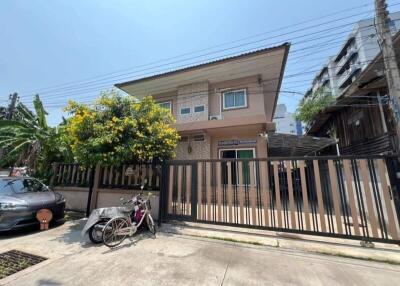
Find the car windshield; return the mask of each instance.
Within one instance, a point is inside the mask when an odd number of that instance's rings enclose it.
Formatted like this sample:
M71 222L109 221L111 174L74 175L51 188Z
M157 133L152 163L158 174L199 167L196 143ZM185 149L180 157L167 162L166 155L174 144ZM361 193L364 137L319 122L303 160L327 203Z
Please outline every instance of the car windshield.
M11 194L12 192L11 186L12 180L4 179L0 179L0 195L2 195Z
M19 193L30 193L47 191L47 188L40 182L36 180L32 179L17 179L11 181L12 189L13 187L14 192Z

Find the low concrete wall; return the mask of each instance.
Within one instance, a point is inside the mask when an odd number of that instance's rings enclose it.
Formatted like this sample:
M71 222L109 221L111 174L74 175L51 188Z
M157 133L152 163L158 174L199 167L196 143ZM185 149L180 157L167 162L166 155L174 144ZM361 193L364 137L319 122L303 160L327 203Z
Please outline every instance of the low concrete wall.
M66 201L66 208L70 210L81 211L86 211L87 206L88 190L87 188L75 187L54 187L54 191L55 191L61 194L65 197Z
M131 198L135 195L139 193L138 191L121 189L99 189L97 204L97 208L115 206L119 206L121 197L127 200ZM143 195L146 199L150 192L150 202L152 208L151 213L154 219L158 219L159 207L159 192L151 192L144 191Z
M72 187L61 187L57 186L59 187L54 187L54 191L61 193L65 197L66 201L66 208L71 210L82 211L86 211L88 194L88 188ZM120 198L129 199L140 191L121 189L99 189L98 192L97 203L95 204L95 208L109 207L116 206L120 206ZM152 192L144 191L143 196L146 197L150 194L150 201L152 208L151 213L154 219L158 219L159 207L159 192Z

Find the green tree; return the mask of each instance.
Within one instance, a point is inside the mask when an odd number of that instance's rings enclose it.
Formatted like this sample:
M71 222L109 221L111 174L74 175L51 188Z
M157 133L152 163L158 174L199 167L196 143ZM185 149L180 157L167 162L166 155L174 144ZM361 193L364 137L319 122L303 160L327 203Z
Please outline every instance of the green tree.
M4 151L4 156L1 161L1 166L16 166L20 165L29 167L35 176L46 179L50 176L50 164L55 161L63 161L72 159L71 153L67 149L67 144L59 130L63 129L49 127L46 120L47 113L44 108L42 103L38 95L36 95L33 102L35 112L30 111L24 104L20 103L17 104L12 120L0 119L0 146Z
M296 119L301 121L307 124L311 123L319 113L332 103L335 100L332 96L331 92L325 89L319 89L308 97L304 97L300 102L296 110L295 115Z
M97 101L92 105L81 104L71 101L66 109L72 116L67 120L66 133L76 160L80 163L89 166L99 162L105 165L118 164L131 161L149 161L155 158L164 159L174 157L174 152L179 136L176 130L170 126L175 121L172 115L168 110L161 108L150 96L144 97L140 102L130 96L123 96L112 90L107 92L103 92Z

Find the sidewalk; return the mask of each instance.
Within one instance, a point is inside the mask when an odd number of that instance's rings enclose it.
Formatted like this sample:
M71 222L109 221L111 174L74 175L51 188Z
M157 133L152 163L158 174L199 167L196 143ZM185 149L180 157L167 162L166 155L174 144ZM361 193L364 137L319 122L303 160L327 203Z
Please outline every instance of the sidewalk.
M44 256L47 260L1 280L0 285L16 286L73 285L174 285L285 285L363 285L396 285L400 279L400 266L340 257L322 255L280 247L263 246L197 237L193 234L217 234L216 231L169 225L164 225L156 238L145 232L126 240L120 247L110 249L103 245L82 244L80 240L80 232L85 220L67 222L61 226L47 231L31 233L14 237L0 237L0 250L15 249ZM291 241L287 238L279 238L280 243ZM171 231L178 232L192 232L192 234L175 234ZM262 237L253 234L246 237ZM235 237L240 234L231 234ZM276 241L277 238L269 238Z
M345 239L308 235L286 233L245 228L207 224L184 222L176 222L168 224L162 224L162 232L171 233L197 237L208 238L226 241L238 242L256 245L269 246L284 249L288 249L301 251L322 254L382 262L398 265L400 265L400 246L394 244L374 243L374 248L364 247L360 246L360 241L356 240Z

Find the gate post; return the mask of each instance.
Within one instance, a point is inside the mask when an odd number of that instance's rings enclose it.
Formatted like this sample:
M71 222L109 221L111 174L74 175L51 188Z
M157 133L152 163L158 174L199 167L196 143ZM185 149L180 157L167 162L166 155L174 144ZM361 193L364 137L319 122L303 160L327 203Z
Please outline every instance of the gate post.
M389 178L392 188L391 187L393 202L394 202L395 210L399 224L400 222L400 179L398 175L400 172L399 161L399 157L398 157L391 156L386 158L386 165L389 177Z
M166 206L167 208L166 203L168 199L167 194L168 196L168 189L167 191L168 185L168 161L163 161L161 167L162 167L161 172L160 182L159 203L159 205L158 226L161 226L162 221L166 216L165 217Z
M193 221L196 221L197 219L197 214L198 186L198 164L195 160L192 164L192 170L191 179L192 177L191 184L191 217Z

